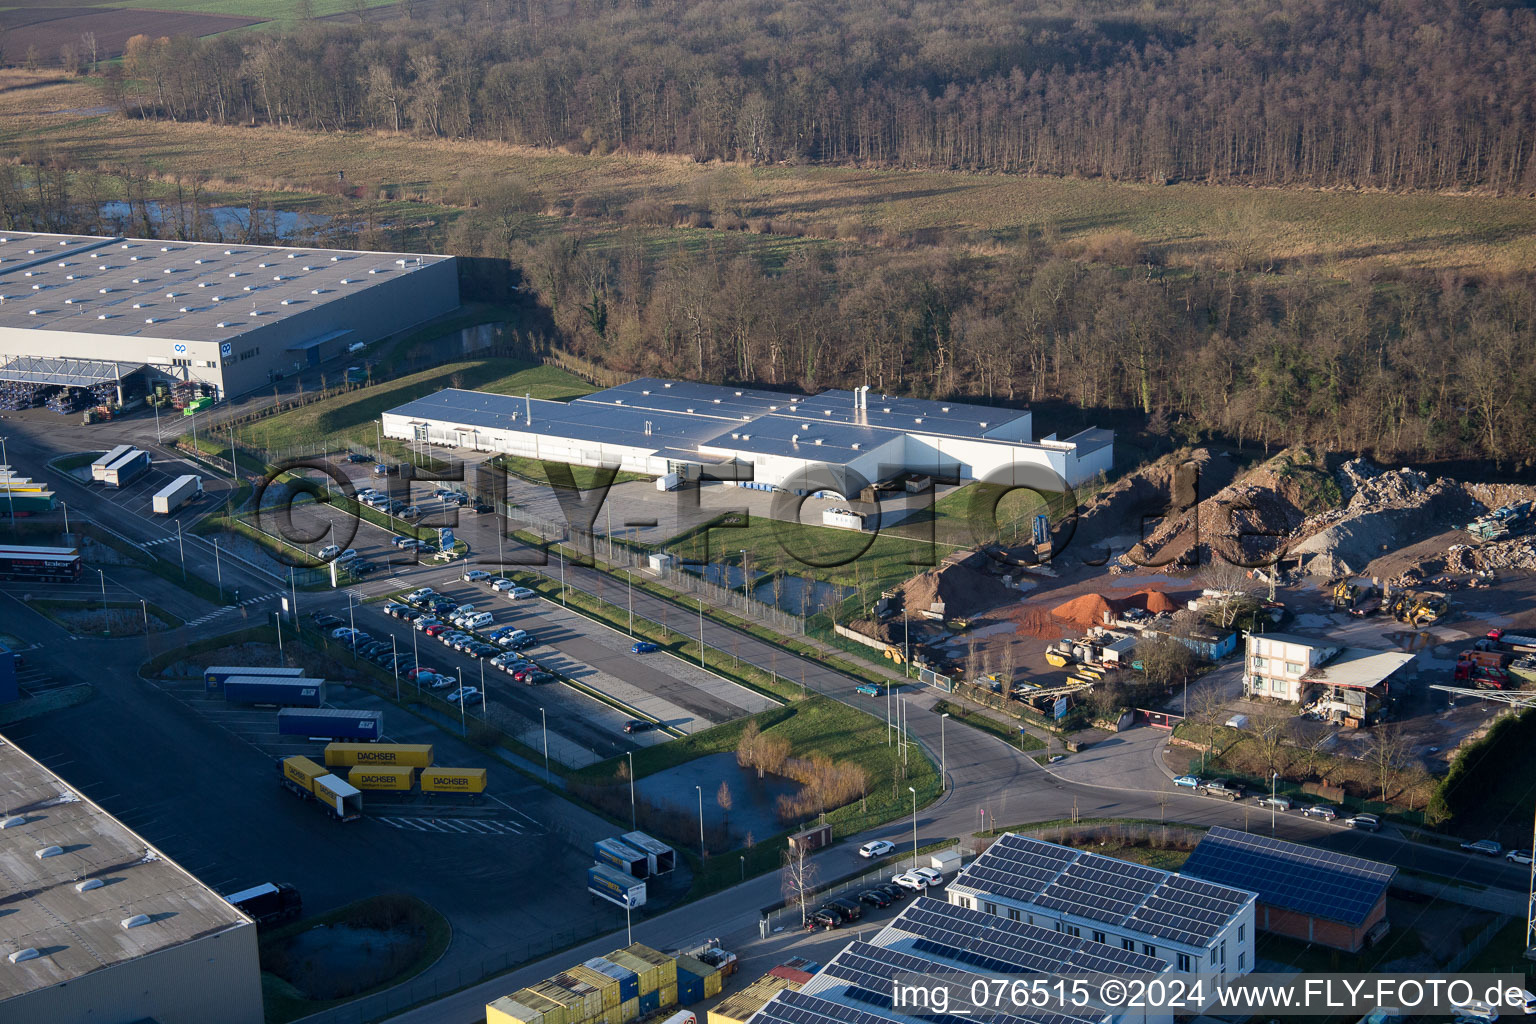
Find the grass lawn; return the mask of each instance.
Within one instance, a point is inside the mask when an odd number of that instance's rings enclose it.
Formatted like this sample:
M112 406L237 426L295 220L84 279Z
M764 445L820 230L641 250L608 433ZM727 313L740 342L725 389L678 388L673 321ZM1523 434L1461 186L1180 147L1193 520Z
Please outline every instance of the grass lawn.
M314 443L321 440L343 446L346 442L373 444L376 436L375 425L382 412L449 387L508 394L528 393L542 399L563 400L589 393L594 389L570 373L554 367L528 364L503 357L449 363L370 387L366 387L272 416L245 427L241 432L244 439L274 450Z
M1406 194L1183 184L1167 185L952 172L700 164L680 156L629 155L583 156L484 141L423 140L403 135L134 121L131 152L123 150L124 122L116 117L81 113L101 104L90 81L61 81L0 94L0 138L13 153L38 139L60 158L85 167L133 161L154 170L207 175L214 190L313 191L341 167L371 195L382 187L420 195L426 202L462 206L484 181L512 175L553 203L592 195L620 208L637 195L687 205L702 191L757 218L803 219L808 209L820 223L853 225L899 235L935 230L974 244L1005 246L1047 227L1068 241L1090 237L1110 226L1128 231L1173 266L1256 243L1278 260L1313 259L1342 270L1360 264L1515 271L1536 263L1536 207L1523 197L1428 193ZM256 7L230 0L168 0L173 8L276 14L285 6L275 0L256 0ZM315 0L316 12L332 10L339 0ZM696 232L661 232L685 239Z
M234 15L251 18L263 18L289 25L297 22L297 0L155 0L154 9L161 10ZM310 7L315 18L352 12L359 4L352 0L311 0ZM117 0L104 4L93 4L87 0L79 5L128 8L143 6L141 0ZM361 0L361 6L368 7L384 6L396 0Z
M662 547L686 561L711 561L732 560L745 548L754 571L769 571L778 564L788 573L844 586L858 587L871 601L879 592L933 566L956 549L952 546L910 540L883 534L873 537L868 533L751 517L745 527L699 526L670 538Z

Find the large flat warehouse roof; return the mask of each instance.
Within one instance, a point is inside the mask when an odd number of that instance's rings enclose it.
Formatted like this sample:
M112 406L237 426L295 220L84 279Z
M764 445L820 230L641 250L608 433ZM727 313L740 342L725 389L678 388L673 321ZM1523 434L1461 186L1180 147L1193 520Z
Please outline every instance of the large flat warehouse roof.
M253 924L179 865L150 848L145 841L4 738L0 736L0 786L4 787L6 806L0 826L0 933L4 934L7 956L32 948L41 955L14 963L0 962L0 1001L46 988L210 934ZM139 915L148 919L130 928L123 924Z
M372 288L453 257L307 248L0 232L0 328L211 342L223 341Z

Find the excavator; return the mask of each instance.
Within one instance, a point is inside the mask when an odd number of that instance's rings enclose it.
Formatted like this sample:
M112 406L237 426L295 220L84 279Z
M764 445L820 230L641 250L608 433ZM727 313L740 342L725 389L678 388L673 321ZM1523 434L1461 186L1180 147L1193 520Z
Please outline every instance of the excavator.
M1344 610L1355 617L1363 617L1374 613L1380 609L1382 601L1380 589L1372 583L1356 581L1344 576L1331 582L1333 608Z
M1434 591L1402 590L1394 593L1386 601L1384 607L1398 621L1416 627L1423 627L1435 622L1450 610L1450 603L1446 593Z

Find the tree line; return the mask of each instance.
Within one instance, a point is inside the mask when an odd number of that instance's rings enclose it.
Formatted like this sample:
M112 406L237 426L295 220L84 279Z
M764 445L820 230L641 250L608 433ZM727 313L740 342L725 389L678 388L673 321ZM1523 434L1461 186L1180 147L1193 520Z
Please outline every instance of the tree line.
M1267 0L1242 5L1195 0L1127 7L1094 0L896 0L853 0L831 5L761 5L738 0L667 0L646 5L593 0L463 0L382 24L307 21L288 33L129 41L125 62L105 72L113 101L135 116L294 125L330 131L366 128L604 152L626 149L762 162L787 161L1094 176L1159 182L1177 179L1413 189L1470 186L1519 191L1534 188L1536 14L1524 2L1397 0Z
M1207 439L1274 448L1292 444L1369 453L1384 461L1492 460L1509 470L1536 464L1536 274L1483 275L1365 267L1346 277L1326 276L1304 265L1284 274L1256 273L1235 258L1168 268L1127 240L1091 247L1033 232L1005 252L979 252L959 246L875 246L827 239L778 257L746 231L706 232L575 217L551 233L533 223L528 195L511 185L486 191L477 207L424 227L378 221L361 209L338 206L335 220L290 242L387 251L430 251L511 259L553 326L553 335L530 341L536 347L553 345L617 373L659 375L805 391L869 384L876 392L1048 407L1038 424L1063 436L1094 422L1191 444ZM233 228L212 220L199 182L150 183L141 173L85 174L57 165L0 164L0 229L139 234L154 237L275 243L270 220L253 194ZM103 218L101 200L126 194L126 216ZM164 194L155 218L145 198L152 183ZM701 215L670 211L688 225Z

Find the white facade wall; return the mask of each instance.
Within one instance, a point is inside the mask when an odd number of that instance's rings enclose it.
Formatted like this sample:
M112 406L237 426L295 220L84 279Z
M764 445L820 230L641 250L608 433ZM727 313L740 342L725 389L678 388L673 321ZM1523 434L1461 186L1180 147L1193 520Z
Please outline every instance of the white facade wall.
M1300 702L1308 686L1301 681L1304 675L1337 653L1337 647L1306 644L1290 640L1274 639L1260 634L1247 636L1243 682L1245 693L1252 696L1262 696L1293 702Z
M105 1024L152 1019L162 1024L263 1024L263 1008L256 925L245 923L74 978L66 982L0 1001L0 1021L57 1024Z
M433 419L427 423L427 442L449 444L533 459L587 466L616 466L623 471L659 476L668 471L668 458L657 453L657 449L582 440L506 428L492 429ZM410 443L417 441L416 419L386 413L382 418L382 432L385 437Z
M985 436L992 439L1014 442L1029 442L1033 440L1032 427L1032 412L1026 411L1018 415L1016 419L986 431Z

